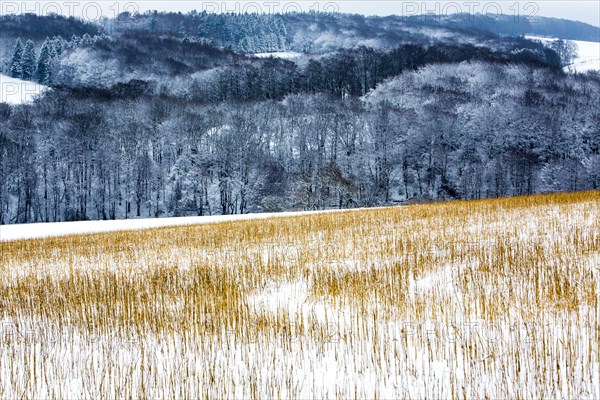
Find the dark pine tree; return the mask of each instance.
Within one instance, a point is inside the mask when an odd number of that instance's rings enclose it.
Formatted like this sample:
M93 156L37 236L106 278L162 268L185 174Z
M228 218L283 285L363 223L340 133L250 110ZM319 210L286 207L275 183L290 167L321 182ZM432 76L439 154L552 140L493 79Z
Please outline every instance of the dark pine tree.
M34 47L34 41L28 40L25 45L22 56L22 63L21 61L22 69L22 78L25 80L30 80L33 76L35 72L36 63L36 59Z
M49 84L51 81L51 70L52 56L53 50L47 39L43 44L40 53L38 60L38 64L37 68L38 74L38 79L39 83L45 84Z
M20 38L18 38L15 43L15 46L11 62L10 69L11 76L15 78L21 78L23 73L22 68L23 46Z

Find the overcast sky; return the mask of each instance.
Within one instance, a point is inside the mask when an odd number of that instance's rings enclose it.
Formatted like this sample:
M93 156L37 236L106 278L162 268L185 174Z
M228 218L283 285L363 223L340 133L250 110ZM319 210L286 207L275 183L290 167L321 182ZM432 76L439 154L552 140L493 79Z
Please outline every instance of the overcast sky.
M194 9L212 11L257 12L310 11L336 11L369 15L412 15L431 12L447 14L456 12L497 14L501 13L510 15L531 16L536 15L582 21L600 27L600 0L580 1L559 1L555 0L533 1L500 0L492 1L477 1L473 0L455 1L447 1L347 0L342 1L314 0L280 1L272 0L250 1L187 1L173 0L151 1L117 1L110 0L82 1L72 0L50 1L18 1L0 0L0 14L24 12L36 12L42 14L52 11L66 15L87 16L93 19L99 14L110 17L125 9L143 12L147 10L176 11L188 12ZM99 7L102 11L98 12Z

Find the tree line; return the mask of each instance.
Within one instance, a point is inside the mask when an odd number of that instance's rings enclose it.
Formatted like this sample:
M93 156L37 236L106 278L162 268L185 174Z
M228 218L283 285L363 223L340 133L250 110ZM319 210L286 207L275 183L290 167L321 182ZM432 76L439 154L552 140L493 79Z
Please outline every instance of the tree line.
M474 61L455 64L430 64L385 80L365 96L338 96L321 92L289 93L278 99L244 101L226 100L214 103L165 95L119 96L112 88L105 95L89 89L56 88L33 104L16 106L0 105L0 222L7 223L220 214L367 206L438 199L467 199L600 188L600 77L596 72L585 75L567 75L558 70L522 64Z

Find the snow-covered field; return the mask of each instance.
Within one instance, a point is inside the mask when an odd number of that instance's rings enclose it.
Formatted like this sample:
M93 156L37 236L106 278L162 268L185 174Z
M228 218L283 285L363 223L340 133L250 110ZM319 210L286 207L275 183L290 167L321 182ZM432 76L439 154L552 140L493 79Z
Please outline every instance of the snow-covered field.
M577 47L578 51L578 55L571 67L572 71L580 72L582 73L591 70L600 70L600 42L574 41Z
M600 270L600 192L362 210L242 220L144 230L2 242L0 266L0 366L0 392L0 398L451 398L600 398L599 324Z
M6 103L14 105L18 104L29 103L33 101L35 97L42 93L48 87L29 81L25 81L0 74L0 103Z
M578 41L569 41L576 45L577 49L577 57L570 66L565 67L565 70L572 72L584 73L591 70L596 70L600 71L600 42ZM541 41L544 43L548 43L558 39L545 38L533 36L527 36L527 38Z

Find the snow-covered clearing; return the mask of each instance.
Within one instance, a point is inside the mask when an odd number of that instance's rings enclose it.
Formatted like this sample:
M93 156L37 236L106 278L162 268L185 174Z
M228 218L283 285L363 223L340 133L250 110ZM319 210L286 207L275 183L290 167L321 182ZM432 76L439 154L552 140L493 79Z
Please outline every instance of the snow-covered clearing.
M591 70L596 70L600 71L600 42L574 41L577 46L578 52L578 56L570 67L574 71L582 73Z
M7 103L13 105L28 103L30 103L34 100L36 96L40 95L43 91L47 90L47 87L30 81L25 81L0 74L0 103Z
M580 41L573 40L572 43L576 45L577 49L577 56L571 65L565 67L565 71L583 73L592 70L596 70L600 71L600 42ZM552 42L559 39L533 36L527 36L528 39L538 40L545 44Z

